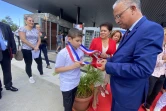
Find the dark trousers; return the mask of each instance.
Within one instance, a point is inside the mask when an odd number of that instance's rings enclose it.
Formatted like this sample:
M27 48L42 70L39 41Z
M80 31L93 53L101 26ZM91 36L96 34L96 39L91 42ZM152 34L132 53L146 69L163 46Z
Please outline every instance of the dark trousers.
M163 89L165 89L166 91L166 78L163 85Z
M32 71L31 67L33 59L32 61L32 54L31 50L22 49L23 56L25 63L25 70L28 76L31 77L32 75ZM40 74L42 75L43 73L42 60L40 55L39 54L39 58L34 59L37 64L37 68L38 68Z
M75 97L77 89L77 87L73 89L72 90L63 92L62 90L63 101L64 111L72 111L72 109Z
M6 51L2 51L3 58L2 61L0 61L1 66L3 73L4 82L5 88L12 86L12 82L11 67L11 60L10 55L8 49L4 50ZM2 85L0 80L0 86L2 89Z
M165 79L165 75L160 76L159 78L152 76L150 76L149 81L149 87L147 99L145 105L145 107L149 109L153 102L156 97L161 90L162 87Z
M113 97L112 98L112 106L110 111L138 111L138 109L128 109L124 107L123 107L117 103Z
M2 90L3 90L1 82L1 79L0 82L0 94Z
M40 50L40 54L42 50L42 52L43 52L47 66L50 65L49 62L49 61L47 53L47 48L46 44L41 44L39 48Z

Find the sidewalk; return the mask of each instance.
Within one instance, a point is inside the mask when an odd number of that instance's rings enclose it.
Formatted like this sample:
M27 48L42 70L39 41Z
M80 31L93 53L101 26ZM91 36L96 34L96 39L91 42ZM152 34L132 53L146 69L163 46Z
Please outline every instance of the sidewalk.
M24 61L17 61L13 59L12 62L12 72L13 82L13 86L17 87L19 90L18 92L14 92L8 91L7 90L3 88L2 94L2 98L0 101L0 111L63 111L63 107L62 98L61 92L59 88L59 78L58 80L59 75L54 76L52 75L54 71L54 63L50 63L52 69L48 69L44 67L46 67L45 61L43 61L43 66L44 76L40 76L38 71L36 65L35 61L33 61L32 70L34 78L36 81L36 83L32 84L29 83L27 74L24 72L25 65ZM3 77L2 75L1 66L0 69L0 73L1 81Z
M50 61L50 67L51 65L52 69L47 69L45 60L43 60L43 70L44 74L43 76L39 75L35 61L33 61L32 68L32 72L36 83L32 84L29 83L27 73L26 75L25 69L25 65L24 61L16 61L14 58L12 61L12 72L13 82L13 86L17 87L19 90L18 92L14 92L8 91L4 88L3 87L2 95L2 99L0 99L0 111L63 111L63 104L62 95L59 86L59 75L57 75L53 76L55 64L56 53L53 51L49 51L48 53L48 57ZM1 67L0 68L0 77L3 83L3 77ZM43 55L42 53L42 58L44 58Z
M50 62L55 63L56 55L58 55L54 52L56 51L51 51L53 50L49 51L48 52L48 58ZM43 59L44 61L45 59L44 58L43 52L42 51L41 55ZM46 63L45 61L43 62Z

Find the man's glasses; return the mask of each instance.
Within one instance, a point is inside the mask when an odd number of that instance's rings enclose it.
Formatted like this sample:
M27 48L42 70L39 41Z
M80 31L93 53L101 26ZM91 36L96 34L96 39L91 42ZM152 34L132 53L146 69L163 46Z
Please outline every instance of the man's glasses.
M115 21L117 19L120 19L122 15L123 15L125 11L129 9L131 7L129 7L127 8L119 14L118 13L115 17Z

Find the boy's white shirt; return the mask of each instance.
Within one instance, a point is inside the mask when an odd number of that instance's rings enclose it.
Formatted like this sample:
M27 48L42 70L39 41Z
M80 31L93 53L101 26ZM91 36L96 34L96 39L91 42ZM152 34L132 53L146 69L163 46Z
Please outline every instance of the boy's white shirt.
M80 68L78 68L68 71L59 73L60 81L60 90L63 91L69 91L78 86L78 85L80 81L80 77L81 73ZM55 68L63 67L72 65L73 64L75 63L72 61L66 48L63 49L58 53L55 64ZM76 51L78 55L81 59L83 58L84 54L82 50L78 48ZM71 51L73 55L73 56L75 59L76 61L76 58L72 51Z

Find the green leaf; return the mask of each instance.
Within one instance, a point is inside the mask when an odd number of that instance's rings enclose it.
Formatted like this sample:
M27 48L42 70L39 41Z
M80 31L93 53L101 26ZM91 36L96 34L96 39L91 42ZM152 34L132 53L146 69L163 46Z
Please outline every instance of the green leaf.
M60 73L53 72L53 76L58 75Z
M85 65L82 69L86 71L86 74L82 74L81 79L80 77L80 82L78 86L77 92L76 93L76 97L81 98L85 98L91 96L94 90L93 86L95 85L93 84L100 82L98 83L102 83L103 81L102 72L103 74L103 72L95 68L90 65Z

